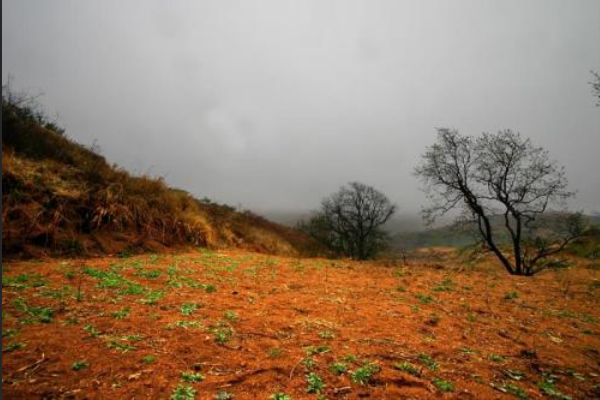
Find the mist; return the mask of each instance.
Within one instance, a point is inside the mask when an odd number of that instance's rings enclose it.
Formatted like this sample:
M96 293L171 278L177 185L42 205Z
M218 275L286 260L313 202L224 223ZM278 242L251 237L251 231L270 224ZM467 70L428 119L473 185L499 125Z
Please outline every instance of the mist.
M57 115L68 136L85 145L97 145L104 157L134 173L163 177L171 185L188 191L194 195L267 214L300 213L319 207L320 200L348 181L358 180L379 189L398 205L401 215L415 215L427 201L412 173L426 147L435 141L437 127L450 127L471 135L511 128L549 150L551 157L566 167L571 188L578 193L570 208L591 212L600 210L600 110L591 92L591 70L600 71L600 1L587 1L302 1L147 1L57 2L19 0L2 2L2 80L40 97L48 112Z

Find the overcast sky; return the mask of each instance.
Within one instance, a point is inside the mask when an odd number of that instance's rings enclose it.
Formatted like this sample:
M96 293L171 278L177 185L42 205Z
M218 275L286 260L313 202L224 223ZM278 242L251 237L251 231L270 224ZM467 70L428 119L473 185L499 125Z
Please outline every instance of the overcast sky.
M420 1L282 1L50 1L2 0L2 82L11 73L15 87L44 95L41 99L51 113L57 113L69 136L84 144L97 143L107 158L133 172L164 176L168 183L197 195L262 212L317 209L320 199L351 179L365 182L385 192L405 213L417 213L425 199L412 172L426 146L435 142L436 127L454 127L466 135L512 128L547 148L552 156L566 166L572 188L579 192L572 208L600 211L600 109L591 93L591 70L600 71L600 0L521 1Z

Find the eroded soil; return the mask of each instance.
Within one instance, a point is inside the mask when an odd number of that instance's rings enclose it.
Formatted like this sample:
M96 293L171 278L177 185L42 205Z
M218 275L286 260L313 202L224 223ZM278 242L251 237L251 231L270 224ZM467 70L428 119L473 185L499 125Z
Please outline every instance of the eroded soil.
M433 399L504 399L517 398L592 399L600 396L599 270L582 262L570 269L545 272L533 278L510 276L491 260L468 263L448 251L394 264L286 258L234 251L201 251L177 255L148 255L125 258L4 263L2 297L3 321L2 394L8 399L169 399L175 392L196 391L195 399L227 398L225 392L237 399L267 399L275 393L285 393L293 399ZM324 384L311 384L306 380L311 372Z

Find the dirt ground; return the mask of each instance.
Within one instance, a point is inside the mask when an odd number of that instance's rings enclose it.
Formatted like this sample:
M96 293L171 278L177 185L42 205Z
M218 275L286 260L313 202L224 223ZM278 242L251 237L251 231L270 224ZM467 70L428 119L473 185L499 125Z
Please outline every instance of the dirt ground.
M154 255L86 260L55 260L3 263L2 315L2 395L7 399L192 399L265 399L511 399L592 399L600 397L599 265L579 260L573 268L545 272L533 278L508 276L493 260L466 261L450 251L432 252L411 258L406 262L362 263L340 260L283 258L238 251L202 251L176 255Z

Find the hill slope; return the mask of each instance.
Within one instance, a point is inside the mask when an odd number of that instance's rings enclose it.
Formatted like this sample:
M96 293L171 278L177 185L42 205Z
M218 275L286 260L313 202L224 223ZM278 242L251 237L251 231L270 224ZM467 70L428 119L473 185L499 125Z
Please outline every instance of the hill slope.
M249 212L240 213L228 206L197 200L185 191L169 188L161 178L135 177L122 169L111 165L99 154L67 138L56 124L49 122L27 102L15 101L3 95L2 116L2 255L76 254L81 255L158 250L168 247L187 245L213 247L234 247L263 252L291 255L318 253L319 246L307 236L292 229L281 226Z

